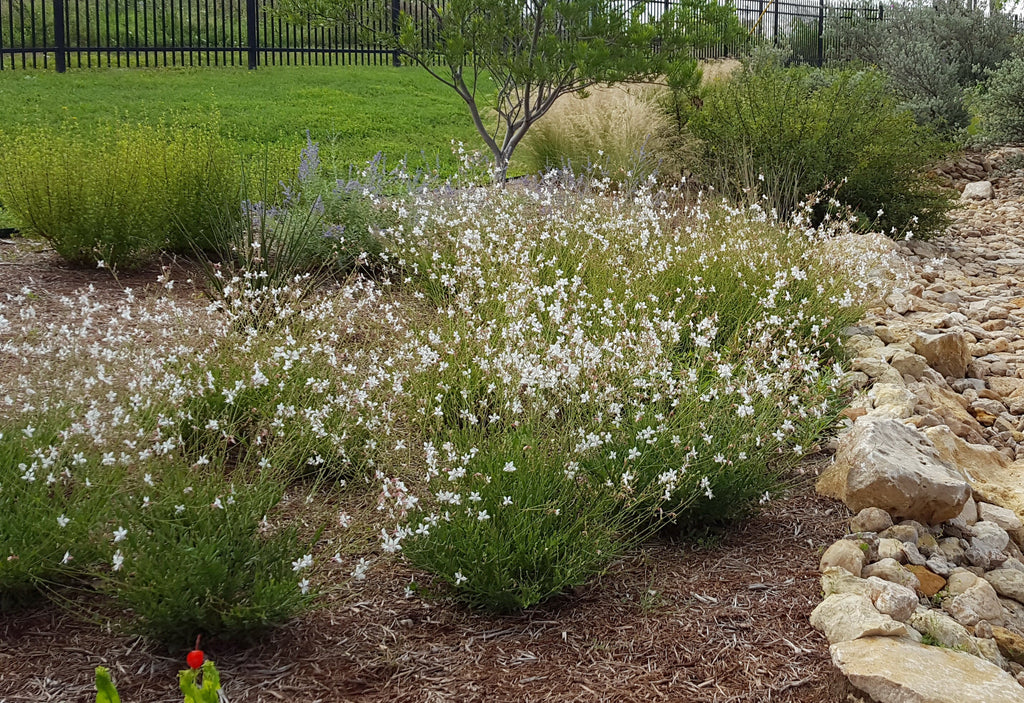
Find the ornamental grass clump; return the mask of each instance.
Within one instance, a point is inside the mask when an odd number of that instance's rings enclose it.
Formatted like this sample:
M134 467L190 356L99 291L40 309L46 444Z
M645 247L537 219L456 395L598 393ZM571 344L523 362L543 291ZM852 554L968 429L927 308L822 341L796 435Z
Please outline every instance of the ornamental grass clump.
M654 85L632 85L592 89L585 97L571 95L561 98L544 117L533 126L524 139L522 163L527 172L535 174L555 169L567 169L577 174L595 170L608 175L613 181L630 186L641 184L654 174L670 179L680 172L683 146L668 115L661 107L665 88Z
M63 129L28 131L3 139L0 145L0 200L25 234L46 238L60 256L75 265L94 265L100 261L113 268L136 268L152 262L163 251L189 253L197 247L205 250L219 247L217 213L239 198L238 167L214 128L188 129L181 127L111 126L85 134L70 124Z

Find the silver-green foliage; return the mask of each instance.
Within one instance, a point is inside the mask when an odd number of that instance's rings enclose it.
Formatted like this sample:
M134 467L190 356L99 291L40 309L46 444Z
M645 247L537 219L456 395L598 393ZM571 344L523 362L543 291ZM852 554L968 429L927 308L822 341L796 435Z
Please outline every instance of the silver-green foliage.
M979 118L980 135L985 141L1004 142L1017 142L1024 141L1024 42L1014 56L1001 63L998 67L991 71L987 79L978 91L976 105Z
M894 89L919 122L932 124L949 131L960 130L968 124L969 115L965 102L965 91L981 81L986 71L1010 57L1014 27L1009 15L996 11L989 15L962 0L914 1L885 8L883 22L861 13L851 20L835 23L829 29L835 40L829 44L838 47L831 58L877 66L888 75Z

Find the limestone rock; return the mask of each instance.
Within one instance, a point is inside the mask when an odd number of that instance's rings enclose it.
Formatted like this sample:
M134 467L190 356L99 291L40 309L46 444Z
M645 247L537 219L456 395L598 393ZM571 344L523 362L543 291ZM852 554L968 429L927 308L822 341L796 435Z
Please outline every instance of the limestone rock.
M891 516L885 511L879 508L873 507L866 507L855 515L851 520L850 525L852 532L873 532L878 533L892 526L893 522Z
M993 586L995 590L999 595L1014 599L1019 602L1024 603L1024 572L1011 568L1003 568L990 571L984 574L984 579Z
M946 614L940 611L919 606L906 622L923 635L928 635L940 645L981 657L1002 668L1005 663L995 642L983 639L980 635L973 637L969 631ZM980 623L975 632L982 627Z
M930 366L944 376L950 376L954 378L963 378L966 374L968 365L972 359L968 342L961 333L953 331L928 330L915 332L910 340L915 352L925 358Z
M968 183L965 187L960 197L961 201L978 200L991 200L994 196L994 191L992 182L985 180Z
M1009 536L1007 532L993 522L981 521L970 527L971 535L970 546L965 550L965 555L971 564L987 570L992 569L1002 564L1007 558L1006 549L1009 543Z
M917 379L921 377L928 365L926 358L920 355L903 351L899 351L891 357L890 366L903 375Z
M829 547L822 556L819 567L822 572L831 567L836 566L844 569L855 576L860 577L866 558L865 551L860 548L857 543L851 540L841 539Z
M903 543L897 539L887 538L879 538L878 553L879 559L893 559L901 563L906 563L906 556L903 549Z
M985 501L1004 507L1019 515L1024 514L1024 461L1011 462L994 447L969 444L953 434L949 429L941 426L928 428L923 431L932 443L941 458L958 469L969 482L976 496Z
M983 620L998 623L1002 622L1003 611L997 595L993 587L986 580L980 579L962 593L943 602L943 609L950 613L959 623L968 626L972 626Z
M861 595L848 593L829 596L811 612L810 622L813 627L823 632L831 644L869 636L901 636L907 633L906 626L887 615L883 615L877 611L868 597Z
M1015 679L996 665L977 657L950 649L929 646L891 637L870 637L831 645L830 651L833 661L854 686L881 703L964 703L968 701L991 703L1022 703L1024 692Z
M906 587L875 577L865 579L870 589L870 597L877 611L898 621L905 622L918 607L918 599L914 591Z
M1010 532L1021 529L1024 525L1018 516L1011 510L992 504L983 502L978 504L978 515L981 520L995 523L1008 532Z
M965 569L957 569L948 577L947 584L947 590L950 595L955 596L964 592L978 581L979 577L975 574Z
M821 579L821 587L825 597L836 594L856 594L871 597L871 587L866 580L852 575L847 570L840 567L829 567L823 571Z
M1006 628L998 626L992 626L992 635L1000 651L1006 658L1019 664L1024 664L1024 637Z
M957 516L970 495L970 489L961 475L938 457L934 448L922 432L895 420L858 421L841 439L834 465L824 472L817 483L819 492L844 501L851 510L858 511L868 507L878 507L897 517L911 518L927 524L935 524Z
M866 579L874 576L914 590L920 589L920 582L916 575L894 559L882 559L876 563L865 566L861 575Z

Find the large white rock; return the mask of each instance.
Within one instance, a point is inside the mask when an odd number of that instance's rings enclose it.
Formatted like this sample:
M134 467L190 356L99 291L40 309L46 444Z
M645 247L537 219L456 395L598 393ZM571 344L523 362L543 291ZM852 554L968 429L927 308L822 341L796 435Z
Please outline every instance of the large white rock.
M810 622L813 627L823 632L830 643L835 643L870 636L902 636L907 634L907 627L889 616L879 613L867 596L851 593L830 595L812 611Z
M869 637L831 645L830 652L834 663L849 679L853 685L880 703L1023 703L1024 690L1011 675L984 659L954 650L919 644L902 638L882 637Z
M939 457L931 443L921 431L895 420L883 419L866 421L862 419L841 438L833 466L826 470L819 479L816 489L821 493L841 500L854 512L870 507L879 507L897 518L913 519L925 524L936 524L957 516L970 496L970 488L962 475Z
M963 192L960 197L960 201L979 200L991 200L994 196L993 184L989 181L985 180L966 184Z

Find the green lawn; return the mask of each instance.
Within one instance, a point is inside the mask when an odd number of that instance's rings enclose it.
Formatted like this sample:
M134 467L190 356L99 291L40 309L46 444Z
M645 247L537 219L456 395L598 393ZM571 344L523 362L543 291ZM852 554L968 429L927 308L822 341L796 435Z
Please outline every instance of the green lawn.
M71 71L63 75L52 72L11 70L0 72L0 102L4 130L38 127L59 127L69 119L87 128L104 122L176 123L188 125L215 124L241 154L269 153L273 162L297 163L306 130L320 143L323 162L343 168L349 163L362 164L381 150L391 163L406 155L418 165L422 151L428 163L452 172L456 162L451 154L450 140L460 140L473 149L482 147L463 102L449 89L416 67L309 66L301 67L262 67L253 72L241 68L157 69L100 69Z

